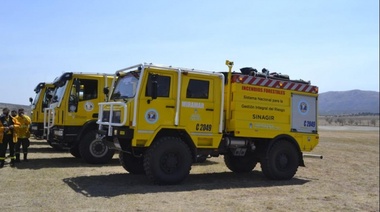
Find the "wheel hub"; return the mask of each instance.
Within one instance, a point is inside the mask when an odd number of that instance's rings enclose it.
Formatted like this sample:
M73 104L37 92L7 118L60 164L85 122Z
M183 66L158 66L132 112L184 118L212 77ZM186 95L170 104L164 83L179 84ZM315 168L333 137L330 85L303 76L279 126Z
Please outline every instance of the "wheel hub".
M281 154L280 156L279 154L278 160L279 164L278 162L279 168L284 169L287 167L289 161L287 156L285 154Z
M103 157L107 152L107 147L102 141L96 140L95 141L91 143L90 147L90 151L93 156L96 157Z
M161 162L161 166L163 170L167 173L171 173L175 171L177 169L178 165L178 156L174 153L168 153L162 157Z

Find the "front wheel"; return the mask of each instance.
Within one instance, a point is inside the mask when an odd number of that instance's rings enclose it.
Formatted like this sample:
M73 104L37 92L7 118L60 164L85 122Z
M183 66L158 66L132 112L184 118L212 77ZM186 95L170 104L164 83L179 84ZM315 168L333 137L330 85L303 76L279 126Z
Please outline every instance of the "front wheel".
M109 149L105 142L100 139L97 139L96 136L97 135L96 130L92 130L86 134L80 142L79 149L81 157L85 160L85 162L92 164L104 164L110 162L115 152L115 150L111 149Z
M143 174L145 173L143 163L143 157L135 157L129 153L121 152L119 154L119 160L123 168L127 171L132 174Z
M299 152L293 144L288 141L284 140L279 140L271 146L266 156L261 159L261 166L263 173L267 178L275 180L289 180L294 176L297 171L299 164Z
M189 148L180 138L176 137L171 137L162 137L155 141L146 152L144 159L144 167L146 175L155 183L160 184L176 184L181 182L189 175L192 163L192 158L191 153Z

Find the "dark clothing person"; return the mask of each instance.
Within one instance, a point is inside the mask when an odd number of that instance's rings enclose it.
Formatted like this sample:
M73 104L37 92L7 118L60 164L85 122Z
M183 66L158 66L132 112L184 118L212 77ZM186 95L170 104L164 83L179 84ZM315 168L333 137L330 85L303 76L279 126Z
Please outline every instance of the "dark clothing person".
M9 111L8 107L3 109L3 114L0 115L0 168L4 167L5 161L5 156L8 145L9 145L11 164L10 162L11 167L14 167L15 160L14 149L14 145L17 141L17 132L15 132L19 129L19 125L16 119L9 115Z

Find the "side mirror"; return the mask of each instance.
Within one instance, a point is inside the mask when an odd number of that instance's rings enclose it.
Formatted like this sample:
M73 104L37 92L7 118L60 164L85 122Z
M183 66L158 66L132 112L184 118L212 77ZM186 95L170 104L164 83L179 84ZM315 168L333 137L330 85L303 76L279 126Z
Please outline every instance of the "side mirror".
M110 88L107 87L103 88L103 93L106 95L110 94L109 93L109 89Z
M29 101L32 105L33 100L32 96L31 98L30 96Z

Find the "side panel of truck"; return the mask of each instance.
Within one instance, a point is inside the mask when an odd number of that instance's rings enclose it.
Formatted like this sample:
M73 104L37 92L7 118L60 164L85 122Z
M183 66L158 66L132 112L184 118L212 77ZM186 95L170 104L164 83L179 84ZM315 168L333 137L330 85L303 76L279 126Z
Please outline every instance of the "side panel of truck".
M263 88L264 87L233 83L232 88L231 117L231 128L227 131L235 131L235 136L268 138L272 138L282 132L290 132L290 96L291 98L290 91L288 91L277 89L272 89L274 92L268 92Z

